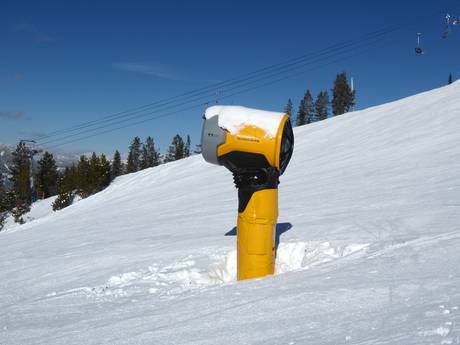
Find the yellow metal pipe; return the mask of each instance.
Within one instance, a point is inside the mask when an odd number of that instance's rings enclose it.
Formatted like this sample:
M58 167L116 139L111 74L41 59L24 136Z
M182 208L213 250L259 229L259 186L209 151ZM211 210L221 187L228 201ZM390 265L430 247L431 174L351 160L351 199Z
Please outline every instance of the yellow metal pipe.
M275 263L275 235L278 212L278 189L266 189L257 191L253 194L244 211L238 214L237 229L237 279L242 280L262 277L274 273Z

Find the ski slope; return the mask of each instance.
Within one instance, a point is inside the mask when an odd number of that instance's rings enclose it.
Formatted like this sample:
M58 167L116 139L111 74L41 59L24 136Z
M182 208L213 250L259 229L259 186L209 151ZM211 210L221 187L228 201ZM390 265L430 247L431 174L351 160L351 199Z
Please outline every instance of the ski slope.
M56 198L55 196L49 198L41 200L37 200L36 202L31 205L31 210L22 217L25 222L30 222L44 217L49 215L52 211L52 205ZM12 229L16 227L21 226L20 224L15 222L13 217L10 213L5 220L5 224L4 225L5 229Z
M386 104L295 129L296 146L291 163L281 178L277 236L279 240L276 275L252 281L235 282L235 233L237 198L230 173L223 168L207 164L197 156L117 178L110 187L59 212L42 214L35 221L0 232L0 344L79 344L460 344L460 87L458 83Z

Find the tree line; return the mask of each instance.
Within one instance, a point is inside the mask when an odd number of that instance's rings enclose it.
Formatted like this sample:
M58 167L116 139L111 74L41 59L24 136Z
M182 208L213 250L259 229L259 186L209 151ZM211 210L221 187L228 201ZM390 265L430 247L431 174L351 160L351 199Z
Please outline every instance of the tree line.
M166 153L162 155L156 147L152 137L148 136L144 143L137 135L129 145L126 162L123 161L120 153L117 149L110 161L104 154L97 155L94 151L90 157L81 154L79 161L60 171L52 153L45 151L38 161L36 167L32 167L32 158L34 153L24 142L20 142L12 154L12 165L10 169L10 176L11 188L5 187L6 177L0 174L0 232L9 213L14 217L15 222L24 223L24 214L28 212L33 201L58 195L53 204L53 210L58 210L71 205L76 197L85 198L106 188L112 180L121 175L138 171L165 163L185 158L191 155L191 140L188 134L185 140L178 133L173 139Z
M332 110L332 115L337 116L345 113L351 110L354 106L356 102L355 97L355 91L351 89L347 79L346 73L343 72L336 75L336 76L332 90L332 101L330 101L328 90L321 90L314 101L311 91L308 88L300 102L294 124L300 126L327 119L330 115L330 110ZM291 99L289 99L284 110L293 120L293 104Z
M44 153L38 163L34 172L31 166L32 152L23 142L19 143L13 153L13 165L10 169L12 186L8 191L4 183L4 177L0 175L0 231L7 214L12 214L16 222L24 223L23 215L30 210L30 205L35 198L46 198L57 195L56 199L53 204L53 210L58 210L71 205L76 197L85 198L106 188L114 178L123 174L130 173L187 157L192 154L190 135L184 140L178 133L173 139L166 153L162 155L156 147L153 138L149 136L143 143L137 135L129 145L126 163L122 160L120 152L116 150L111 161L104 154L98 155L94 151L91 157L81 156L78 162L62 171L58 170L53 155L48 152ZM332 98L330 102L328 90L321 90L314 101L311 91L307 89L299 105L295 122L293 118L293 104L290 98L284 110L298 127L303 125L326 119L331 116L338 116L351 110L355 104L355 91L351 90L345 71L336 75L332 90ZM200 148L198 144L194 153L200 153Z

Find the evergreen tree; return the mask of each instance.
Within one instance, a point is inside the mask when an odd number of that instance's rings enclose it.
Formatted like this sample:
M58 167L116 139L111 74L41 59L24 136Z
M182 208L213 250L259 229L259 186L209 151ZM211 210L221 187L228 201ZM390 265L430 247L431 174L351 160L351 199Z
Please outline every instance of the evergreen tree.
M129 151L127 159L126 172L129 173L135 172L137 171L135 165L133 154L134 153L130 152Z
M6 193L6 188L4 184L3 174L0 171L0 206L4 204L1 204L1 201L4 200Z
M142 147L142 152L140 162L141 160L141 169L144 169L152 167L159 165L159 153L156 151L154 142L153 138L149 136L146 140L145 144Z
M75 194L71 192L67 192L65 193L59 193L57 197L53 203L52 206L53 211L56 211L72 205L75 195Z
M88 191L87 189L88 195L90 195L95 193L100 190L99 187L101 172L101 163L100 158L95 154L97 153L93 152L89 161Z
M112 180L118 176L122 175L123 171L123 166L121 160L121 156L118 150L116 150L114 154L112 163L111 168L111 178Z
M448 79L448 84L452 84L453 80L452 73L450 73Z
M300 102L299 107L297 114L296 123L297 126L301 126L307 124L307 119L305 107L305 102L303 98Z
M284 113L288 115L290 117L292 116L293 106L292 100L289 98L284 110Z
M15 206L16 198L13 190L9 191L8 191L4 183L5 179L4 175L0 172L0 232L3 228L4 224L4 222L9 212L11 212Z
M181 159L185 157L185 144L182 138L178 133L173 139L165 158L165 162L169 162Z
M99 160L98 179L97 187L97 191L100 191L104 189L110 184L111 178L111 169L110 162L109 162L104 154L101 154L101 156Z
M184 153L184 157L187 157L191 156L191 139L189 135L187 135L186 144L185 143Z
M354 104L355 100L355 96L354 92L352 92L347 80L346 72L341 72L343 73L337 74L336 78L334 82L333 93L332 105L332 109L334 116L342 114L350 110Z
M12 154L12 166L10 167L11 173L11 180L13 183L13 190L15 208L12 211L16 222L23 223L24 221L22 215L29 211L31 202L32 192L30 184L30 180L31 176L30 171L30 152L24 142L20 142L17 146L15 151Z
M328 118L329 97L329 96L327 91L321 91L318 95L315 104L316 119L319 121L324 120Z
M38 162L37 183L37 187L41 192L43 198L47 198L57 194L58 171L57 170L56 163L52 154L46 151Z
M129 151L127 163L127 172L130 173L135 172L140 170L141 166L140 162L141 150L141 142L140 138L136 136L129 147Z
M298 112L297 117L296 126L300 126L311 123L313 119L314 115L314 111L313 102L310 90L307 90L303 98L300 103Z
M78 194L83 198L85 198L91 195L92 184L91 175L90 163L85 155L81 155L76 170L76 189Z
M308 124L314 122L315 118L315 110L312 96L310 90L307 90L304 96L303 101L304 99L304 104L306 116L306 123Z
M31 201L30 174L30 154L28 149L25 144L22 142L17 145L16 150L12 154L13 160L12 158L11 175L11 180L13 183L13 189L17 197L16 201L20 203L24 203L30 205Z
M7 216L8 208L7 210L6 199L6 195L7 195L5 186L4 185L3 175L0 171L0 231L2 230L4 226L4 222Z
M140 169L142 170L150 167L150 161L147 146L146 148L146 144L143 144L140 158Z
M58 196L54 202L52 206L54 211L64 208L72 204L74 199L77 188L78 180L78 170L74 164L71 168L67 167L64 172L59 178L58 187Z

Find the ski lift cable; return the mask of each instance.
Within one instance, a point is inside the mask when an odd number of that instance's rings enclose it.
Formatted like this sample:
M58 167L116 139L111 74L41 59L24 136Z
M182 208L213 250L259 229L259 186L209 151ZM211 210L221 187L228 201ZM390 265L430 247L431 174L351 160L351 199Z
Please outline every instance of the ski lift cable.
M102 122L103 122L106 117L104 119L95 120L62 130L55 131L45 136L42 136L41 139L45 139L54 136L61 134L59 133L72 132L77 131L77 130L90 127ZM153 103L136 108L136 109L140 109L145 108L144 110L140 110L135 112L126 111L112 115L106 116L109 117L113 117L115 121L116 118L129 116L130 118L134 117L131 115L137 114L141 112L146 110L153 105L159 103L159 107L167 104L161 104L162 100L157 102ZM384 29L375 31L372 33L362 36L364 37L369 36L373 34L387 34L390 32L398 30L406 25L395 25L386 30ZM283 64L286 63L280 63L260 69L247 75L255 75L261 71L268 70L273 67L284 68ZM202 88L202 90L209 89L214 89L214 87L220 84L228 83L233 80L235 82L240 82L245 80L237 81L238 78L234 78L217 84ZM287 61L293 61L301 59L306 56L311 55L315 55L314 54L307 54L301 57L295 58ZM196 94L200 89L188 92L182 95L190 94L191 95ZM174 96L169 98L171 100L169 104L173 103L175 99L181 96ZM119 123L119 120L115 123L109 125L111 125ZM145 114L141 114L140 117L145 116ZM347 42L354 42L352 40Z
M89 127L95 124L102 122L108 118L115 118L122 117L143 111L143 110L148 110L148 108L156 105L161 106L166 105L161 103L169 100L168 105L180 97L188 95L193 96L193 95L210 89L214 93L216 88L223 85L234 82L240 82L243 80L236 78L231 79L199 89L190 91L180 95L172 97L125 111L106 116L102 118L94 120L60 130L55 131L39 137L39 140L41 140L58 135L61 133L70 132ZM372 38L372 35L378 35L383 34L383 35L399 30L404 27L411 24L410 22L403 24L389 26L383 29L377 30L362 36L354 40L350 40L343 43L340 43L325 49L323 51L352 42L355 42L361 39ZM284 65L289 62L293 63L306 57L314 55L315 53L309 53L296 58L291 59L284 62L265 67L245 75L248 76L255 75L267 70ZM423 16L422 19L428 16Z
M279 64L272 65L250 73L243 78L235 78L195 90L176 96L172 97L125 111L102 117L102 118L86 122L70 127L43 135L37 138L37 141L42 141L45 139L64 133L76 131L80 129L87 128L100 123L115 120L124 117L138 114L151 109L153 107L162 107L176 102L182 98L187 99L206 93L207 98L209 93L215 94L215 90L225 87L244 82L256 77L260 74L266 73L277 70L281 70L292 66L306 62L308 58L329 53L337 49L342 49L354 44L361 42L363 39L367 40L386 35L391 32L395 31L399 28L390 28L385 30L379 30L361 37L357 39L351 40L330 46L321 50L298 57Z
M249 83L228 89L227 88L226 93L239 89L243 86L247 86L256 83L254 82L264 81L264 80L279 76L281 73L276 73L269 76L269 78L265 77ZM69 138L75 137L82 134L83 132L80 132L49 140L42 143L40 145L44 145L65 140ZM199 104L205 105L210 103L206 97L200 97L193 100L174 105L173 107L169 107L162 110L167 110L191 103L199 100L206 99L207 101ZM355 46L351 49L341 52L341 54L349 52L369 45L369 43L359 45ZM84 133L92 132L109 127L104 125L100 125L100 126L90 129L84 132ZM330 56L319 58L311 62L320 62L329 59L339 55L334 54ZM132 119L122 119L115 122L110 125L110 126L127 122ZM143 114L141 117L146 117L158 112L158 110L154 110ZM291 72L305 66L299 66L288 70L282 72L284 73ZM216 99L216 93L212 96ZM381 40L376 40L373 42L378 42ZM223 92L218 94L224 94Z
M166 100L170 100L172 101L182 96L187 95L192 96L190 95L199 94L199 90L210 90L214 89L218 85L226 85L224 84L232 85L232 83L237 83L249 79L249 78L242 80L237 78L233 78L223 82L219 83L200 89L188 92L178 96L174 96L164 100L156 102L136 108L134 109L141 109L150 110L146 107L150 107L155 104L160 104ZM377 30L370 34L364 35L364 37L371 37L372 34L379 36L380 35L387 35L387 34L401 29L407 26L407 22L406 25L396 25L392 26L388 29ZM265 70L265 73L270 72L270 68L276 67L279 69L285 68L285 66L289 66L285 63L283 63L272 65L247 74L247 76L256 76ZM291 62L290 65L294 65L295 61L299 61L306 56L310 56L314 55L310 53L305 55L304 56L289 60L287 60ZM134 113L129 111L118 113L113 115L107 116L105 118L117 116L122 114L125 116L131 115ZM85 125L89 125L97 122L99 123L103 121L100 119L84 123ZM82 128L82 125L72 127L75 129L72 131L76 131L76 128ZM334 47L344 47L344 43L340 44ZM320 52L327 52L327 48L323 50L315 53L317 54ZM350 40L349 42L354 42L358 40ZM84 132L76 134L81 136ZM67 138L65 137L61 138L58 139L63 140ZM47 142L38 144L41 146ZM117 122L110 125L118 124L120 122ZM152 117L146 120L151 121ZM62 132L60 131L56 131L52 133ZM112 130L120 129L118 127ZM143 114L143 116L151 114ZM99 126L97 129L101 129ZM64 129L69 130L70 128ZM273 74L269 76L270 78ZM222 98L226 98L226 96ZM261 78L257 79L260 80Z
M210 103L208 102L203 102L179 109L174 111L138 121L125 125L95 133L63 142L57 144L49 147L51 149L57 148L68 144L84 140L115 131L123 129L158 119L172 116L182 112L203 107L205 105ZM240 90L230 94L222 96L218 99L219 101L225 99L264 87L268 86L287 79L318 69L355 57L369 51L371 49L367 49L361 52L354 50L352 54L342 57L336 59L312 68L273 80L267 82L263 84ZM381 43L379 40L372 43Z
M420 45L420 41L421 33L419 32L415 35L417 35L417 41L415 49L416 54L423 54L424 52Z
M369 41L358 45L354 45L345 50L339 51L329 52L329 54L324 56L320 56L316 59L303 64L294 66L275 73L269 74L242 84L221 91L217 94L229 93L228 92L268 79L278 76L282 74L303 68L309 65L335 56L339 54L346 53L355 49L360 48L369 44ZM106 123L86 130L86 132L90 132L105 128L106 127L116 125L121 123L148 116L155 112L168 110L174 108L200 100L208 99L210 95L206 95L172 105L162 109L156 109L152 111L144 112L141 114L134 114L126 118L111 120L109 124ZM81 133L77 133L71 134L48 140L46 140L40 143L41 146L72 137L78 136ZM216 93L212 93L213 98L216 98Z

